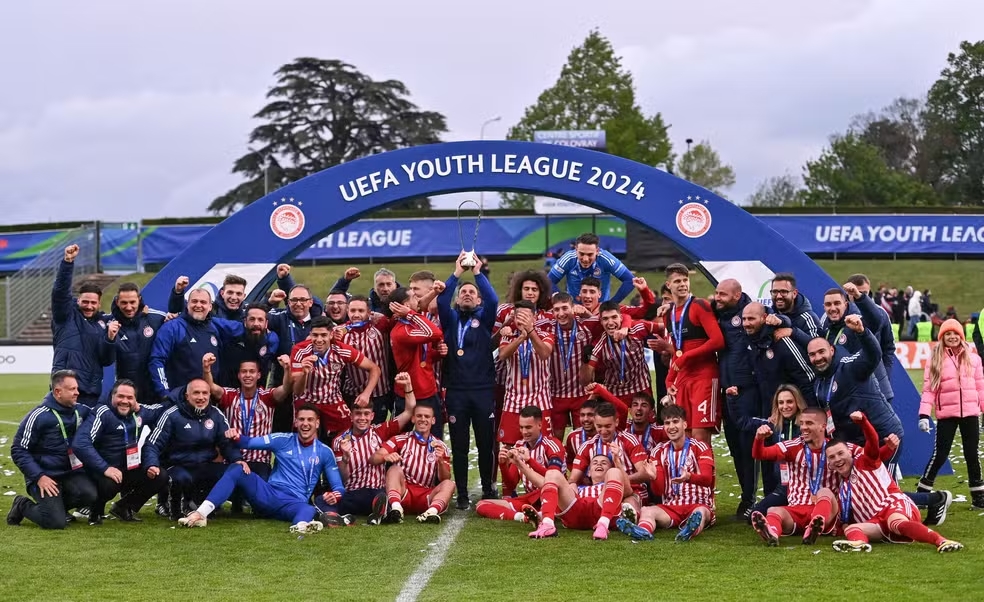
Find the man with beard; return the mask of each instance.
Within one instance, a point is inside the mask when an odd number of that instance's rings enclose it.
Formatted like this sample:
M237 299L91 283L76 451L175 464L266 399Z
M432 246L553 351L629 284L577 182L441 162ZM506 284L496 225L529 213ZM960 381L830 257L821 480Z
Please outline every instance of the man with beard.
M100 405L84 419L74 436L72 446L96 486L97 498L89 509L89 525L101 525L106 503L120 493L122 498L110 507L110 514L123 522L141 522L135 514L149 498L158 492L160 483L148 479L146 473L141 469L140 432L144 425L153 426L165 408L160 405L140 405L136 396L136 388L133 382L119 379L112 389L109 405Z
M488 278L481 272L481 261L472 268L476 283L458 283L465 270L460 261L466 256L462 251L455 263L455 268L438 297L438 309L446 343L449 349L445 364L443 384L446 388L446 403L450 424L449 428L453 453L453 472L458 493L457 508L468 509L468 471L471 427L475 432L483 500L497 497L493 481L495 471L494 444L494 397L495 375L493 360L494 346L492 332L496 317L494 310L498 303L498 298ZM456 304L452 304L456 293Z
M210 386L200 377L187 383L184 400L164 412L144 446L143 468L149 478L162 487L170 482L169 515L172 521L190 513L191 502L200 503L206 493L221 477L229 464L239 464L248 471L248 466L242 458L242 454L224 435L229 429L227 420L218 408L210 404ZM217 462L220 453L225 462Z
M321 302L312 296L309 288L302 284L293 284L293 280L289 278L290 266L282 263L278 268L278 284L290 282L290 287L271 293L271 299L277 300L276 294L280 293L287 302L287 309L275 309L268 312L268 329L278 335L279 343L276 355L290 354L293 347L309 337L312 320L323 315L323 308ZM293 406L286 404L278 407L274 414L273 427L274 432L290 432L294 424ZM273 382L282 382L285 370L278 365L274 366Z
M586 233L578 237L575 242L575 248L559 258L551 268L548 275L556 290L556 285L566 277L567 293L573 296L579 294L584 277L593 277L601 280L601 300L610 300L620 303L632 290L633 274L624 264L608 251L600 249L600 239L596 234ZM610 296L610 277L618 278L622 282L615 294Z
M241 363L248 361L255 362L259 369L259 380L265 383L275 362L276 352L279 347L279 338L275 333L268 330L268 306L263 302L249 306L246 310L244 322L245 332L229 341L223 345L218 356L223 359L216 381L220 387L234 388L239 385L239 374Z
M374 313L383 313L389 300L389 295L395 290L401 286L396 280L396 276L394 272L386 268L381 268L373 275L373 288L369 294L370 310ZM348 293L351 281L362 276L358 268L349 268L345 273L344 277L337 280L332 289L344 293Z
M224 279L221 289L212 309L216 317L232 321L241 322L246 315L245 290L248 281L238 275L227 275ZM174 314L181 314L185 307L185 300L183 295L190 281L187 276L179 276L171 293L168 304L168 312Z
M743 327L749 341L747 354L755 375L755 385L759 390L759 397L762 401L756 415L759 418L767 418L771 413L771 399L781 384L793 384L801 391L808 405L816 408L818 404L813 385L816 374L801 349L789 337L775 338L776 329L784 326L781 318L773 314L768 314L762 303L752 302L745 307L742 314Z
M794 329L800 330L811 338L820 337L820 320L814 312L809 301L805 296L801 295L796 287L796 277L791 273L779 273L773 277L771 293L773 311L777 313L787 316L790 320Z
M882 348L885 377L888 384L888 390L883 386L883 393L891 404L895 396L890 387L892 369L896 361L896 354L895 339L891 317L885 306L891 306L888 302L879 303L877 299L871 297L871 284L867 276L859 273L849 277L847 282L855 287L859 297L864 296L869 298L876 309L880 309L884 313L880 314L880 326L876 334ZM855 298L855 302L862 311L863 320L865 315L863 307L868 305L863 299ZM851 298L856 297L846 284L844 289Z
M73 299L72 286L74 263L80 251L79 246L74 244L66 247L52 288L51 299L53 350L52 374L62 370L73 370L78 386L78 403L88 407L96 406L102 393L103 367L111 365L115 359L113 338L119 327L118 323L107 323L100 309L102 290L92 282L80 285L78 301Z
M148 366L153 344L159 331L167 318L166 314L145 306L136 283L121 283L112 304L111 311L114 318L120 325L115 339L116 379L132 381L136 389L136 399L146 404L157 400Z
M290 534L305 534L321 531L325 526L338 526L338 517L328 517L309 502L315 488L323 476L330 488L331 499L344 497L345 491L332 450L318 441L320 411L308 403L297 409L295 422L296 434L276 433L252 439L233 429L223 433L243 450L259 450L276 454L277 460L269 479L265 481L254 473L243 462L230 466L212 488L198 509L178 521L185 527L206 527L208 516L228 499L234 490L240 491L258 515L291 523Z
M217 354L224 344L243 334L245 329L242 323L211 317L212 303L210 293L205 289L195 289L189 295L187 306L180 316L165 323L160 329L152 347L149 363L150 373L156 395L163 399L173 390L177 396L178 390L193 379L200 379L202 358L208 353ZM214 378L218 378L221 358L212 368Z

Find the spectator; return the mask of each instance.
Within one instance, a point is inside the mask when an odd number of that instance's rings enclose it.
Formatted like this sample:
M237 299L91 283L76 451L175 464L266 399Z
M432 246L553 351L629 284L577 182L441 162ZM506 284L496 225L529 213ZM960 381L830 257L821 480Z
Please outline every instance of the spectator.
M915 339L917 335L917 325L922 319L922 293L916 289L911 294L908 304L908 328L907 333L909 338Z

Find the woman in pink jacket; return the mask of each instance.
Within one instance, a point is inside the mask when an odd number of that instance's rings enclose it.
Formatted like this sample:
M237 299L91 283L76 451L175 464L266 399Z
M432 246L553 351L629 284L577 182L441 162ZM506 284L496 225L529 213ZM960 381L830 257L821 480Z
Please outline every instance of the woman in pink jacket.
M919 428L924 432L930 432L930 413L935 414L937 425L934 452L918 485L919 491L931 491L938 472L948 458L956 432L959 427L962 440L973 507L984 508L984 483L978 451L980 434L979 429L979 417L984 408L984 373L980 356L973 354L964 337L964 328L957 320L948 319L941 325L938 337L939 341L925 369L923 390L919 412Z

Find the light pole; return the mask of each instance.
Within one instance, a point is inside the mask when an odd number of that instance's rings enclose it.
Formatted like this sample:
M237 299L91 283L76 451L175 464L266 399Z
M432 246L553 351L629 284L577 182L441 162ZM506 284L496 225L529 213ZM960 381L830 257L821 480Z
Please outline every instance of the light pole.
M691 146L693 142L693 139L691 138L687 138L685 141L687 145L687 152L689 153L691 149Z
M484 133L486 126L492 123L497 122L501 120L501 116L498 115L488 119L481 125L480 132L480 140L484 140ZM480 207L484 209L484 191L480 191Z
M269 195L269 168L270 166L269 155L266 155L250 147L247 149L255 154L259 155L264 164L264 196Z

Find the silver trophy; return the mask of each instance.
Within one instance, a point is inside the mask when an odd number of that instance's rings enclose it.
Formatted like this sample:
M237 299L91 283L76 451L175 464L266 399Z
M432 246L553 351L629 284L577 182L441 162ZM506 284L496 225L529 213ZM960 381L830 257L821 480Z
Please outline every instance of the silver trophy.
M474 201L466 200L459 204L457 211L457 217L459 232L459 239L464 256L460 262L461 267L471 268L478 264L478 259L474 249L476 243L483 211L482 207ZM479 211L476 221L472 244L470 252L465 250L464 235L463 237L461 210L468 203L475 205Z

